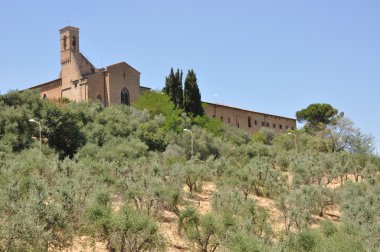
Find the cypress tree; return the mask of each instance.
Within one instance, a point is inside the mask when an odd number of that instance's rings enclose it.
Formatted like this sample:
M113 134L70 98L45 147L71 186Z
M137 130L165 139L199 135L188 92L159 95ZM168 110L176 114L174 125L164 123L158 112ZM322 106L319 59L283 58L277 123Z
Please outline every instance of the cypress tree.
M187 75L185 79L184 92L184 108L186 112L193 115L193 116L202 115L204 114L204 111L201 105L201 95L197 84L197 80L195 72L191 69L192 70L189 70Z
M177 69L176 73L175 74L175 95L176 101L175 103L177 108L183 108L183 91L182 78L183 74L182 70Z
M171 68L170 74L166 77L165 86L163 90L170 98L171 100L177 108L183 108L183 98L182 77L182 70L177 69L176 73L175 74L173 68Z
M169 76L166 77L165 82L165 87L163 88L163 92L167 94L173 102L173 95L174 79L174 73L173 68L171 68Z

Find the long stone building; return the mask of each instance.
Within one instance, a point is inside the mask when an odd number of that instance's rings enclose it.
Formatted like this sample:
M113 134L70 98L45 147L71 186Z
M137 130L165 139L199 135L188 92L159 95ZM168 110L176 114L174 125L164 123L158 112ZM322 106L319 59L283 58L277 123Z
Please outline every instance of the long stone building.
M68 26L60 30L60 55L61 69L58 79L32 87L32 89L39 89L41 96L45 99L55 99L66 98L78 102L93 100L99 100L106 106L122 104L131 105L137 100L140 94L151 89L140 85L140 72L128 64L124 62L117 63L103 68L96 68L80 51L79 29L71 26ZM257 131L262 127L268 127L278 132L285 132L296 127L296 123L295 119L261 113L227 106L218 104L207 103L205 111L209 117L218 118L225 123L253 132Z
M296 126L296 120L290 118L274 115L257 112L229 106L219 104L211 103L206 103L205 112L209 117L215 118L219 119L226 124L240 128L250 132L255 132L259 131L262 127L270 128L277 132L286 132L289 130L294 130Z

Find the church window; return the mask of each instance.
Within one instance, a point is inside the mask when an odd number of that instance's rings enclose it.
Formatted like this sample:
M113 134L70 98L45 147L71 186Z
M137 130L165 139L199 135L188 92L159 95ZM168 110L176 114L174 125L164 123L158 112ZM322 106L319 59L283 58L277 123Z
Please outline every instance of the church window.
M223 116L221 116L221 120L223 123Z
M238 129L240 126L238 122L237 125Z
M228 123L230 123L230 117L228 117Z
M288 126L286 124L285 129L288 129Z
M276 128L276 124L273 124L273 128Z
M215 114L213 114L213 118L215 118Z
M123 74L124 80L126 76L124 71Z
M264 126L265 126L265 122L262 122L261 125Z
M258 123L257 120L254 121L255 125L259 124Z
M101 94L98 94L96 98L98 100L101 102L102 102Z
M251 128L251 117L248 117L248 127Z
M63 45L65 51L67 47L67 38L65 35L63 39Z
M74 36L73 35L72 42L73 49L75 49L76 45L76 37Z
M121 91L121 104L130 105L130 99L128 89L124 87Z
M282 129L282 125L280 123L279 128Z
M266 124L267 127L270 127L270 123L268 121Z

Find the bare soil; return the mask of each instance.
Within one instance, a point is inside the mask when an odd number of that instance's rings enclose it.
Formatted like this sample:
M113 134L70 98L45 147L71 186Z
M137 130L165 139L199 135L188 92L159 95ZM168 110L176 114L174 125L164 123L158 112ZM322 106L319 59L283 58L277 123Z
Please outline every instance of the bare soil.
M166 251L170 252L197 251L197 249L194 244L187 240L184 235L179 232L178 227L178 217L172 212L164 210L159 217L158 224L159 231L166 241ZM205 182L202 187L202 191L190 193L187 186L183 187L184 195L184 205L189 204L196 208L202 214L210 213L212 209L211 199L213 195L217 190L217 186L211 182ZM258 205L268 211L270 218L270 222L274 233L279 233L284 231L283 217L281 211L277 208L274 200L268 198L251 195L249 197L255 200ZM87 237L78 237L74 242L72 248L64 250L66 252L93 252L91 251L107 252L106 245L104 242L100 242L92 243ZM326 209L323 217L317 216L313 216L313 222L310 228L318 228L320 220L329 220L339 222L340 214L339 210L335 205ZM328 185L331 188L336 188L340 186L340 180L336 179ZM116 201L121 200L120 198L113 203L113 207L116 212L121 208L121 203ZM348 179L354 181L354 176L348 174ZM288 174L289 184L292 180L292 177L290 173Z

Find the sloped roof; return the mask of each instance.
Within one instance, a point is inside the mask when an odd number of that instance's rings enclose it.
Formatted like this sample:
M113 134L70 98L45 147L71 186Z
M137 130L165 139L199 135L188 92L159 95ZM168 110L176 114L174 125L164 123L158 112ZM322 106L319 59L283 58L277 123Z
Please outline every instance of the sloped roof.
M262 115L276 117L289 120L297 120L294 118L290 118L276 115L264 113L250 110L239 108L231 106L219 104L207 102L202 102L204 103L208 104L207 105L223 107L246 112L260 114Z

